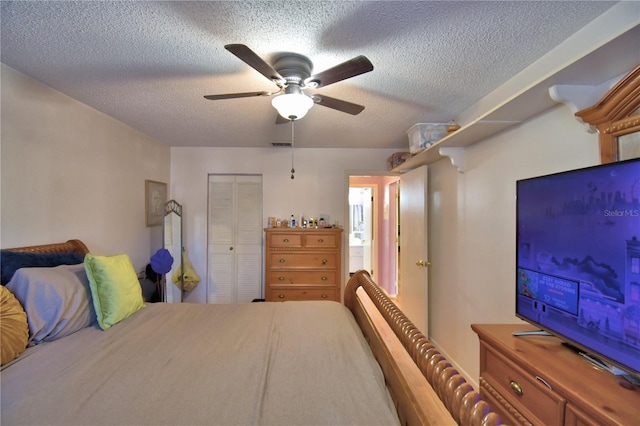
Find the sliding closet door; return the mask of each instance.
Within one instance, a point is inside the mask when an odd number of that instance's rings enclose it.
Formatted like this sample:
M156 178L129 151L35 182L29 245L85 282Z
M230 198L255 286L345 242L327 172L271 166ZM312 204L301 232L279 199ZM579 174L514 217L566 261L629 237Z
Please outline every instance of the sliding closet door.
M209 175L208 224L208 270L207 281L208 303L237 303L250 302L254 299L262 297L262 234L263 230L262 209L262 177L254 175Z

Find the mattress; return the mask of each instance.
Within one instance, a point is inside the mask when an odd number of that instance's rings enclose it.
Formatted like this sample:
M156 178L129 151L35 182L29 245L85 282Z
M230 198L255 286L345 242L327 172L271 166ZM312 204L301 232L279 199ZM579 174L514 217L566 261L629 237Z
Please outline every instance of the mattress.
M340 303L323 301L236 304L232 305L192 304L150 304L123 321L104 331L96 326L87 327L61 339L28 348L18 359L4 367L1 374L1 424L166 425L197 424L246 425L339 425L343 424L384 425L399 424L396 411L387 391L382 372L350 312Z

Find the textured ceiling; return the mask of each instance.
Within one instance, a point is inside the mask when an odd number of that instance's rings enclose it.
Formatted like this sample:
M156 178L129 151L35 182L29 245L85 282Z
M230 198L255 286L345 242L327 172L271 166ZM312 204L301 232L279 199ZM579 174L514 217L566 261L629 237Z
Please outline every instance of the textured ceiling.
M408 148L405 131L416 122L448 122L615 4L602 1L265 1L61 2L49 1L1 1L1 58L2 62L171 146L194 146L262 147L291 140L289 124L275 125L276 113L267 97L209 101L203 95L276 89L275 85L222 47L228 43L245 44L266 60L281 51L302 53L311 59L316 73L359 55L366 55L374 65L374 71L316 90L320 93L367 107L357 117L317 105L295 125L296 147L335 147Z

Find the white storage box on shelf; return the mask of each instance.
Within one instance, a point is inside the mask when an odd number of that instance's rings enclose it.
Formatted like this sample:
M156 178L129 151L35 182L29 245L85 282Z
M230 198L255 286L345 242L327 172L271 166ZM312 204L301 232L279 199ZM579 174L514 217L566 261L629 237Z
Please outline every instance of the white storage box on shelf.
M417 123L406 131L409 141L410 152L414 153L429 147L429 146L443 138L447 135L447 130L448 124L430 123Z

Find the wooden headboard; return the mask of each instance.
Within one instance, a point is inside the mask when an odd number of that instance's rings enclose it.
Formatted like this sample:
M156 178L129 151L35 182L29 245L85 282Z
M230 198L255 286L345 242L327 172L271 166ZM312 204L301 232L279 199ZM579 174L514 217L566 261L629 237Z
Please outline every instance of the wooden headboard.
M499 417L464 378L452 366L377 285L373 281L368 273L362 270L357 272L349 281L345 289L344 302L354 315L383 370L388 387L397 408L402 425L438 425L449 424L470 425L500 425L501 421Z
M77 239L73 239L62 243L57 243L33 246L29 246L7 249L13 251L20 252L43 253L43 254L50 253L66 253L71 252L83 255L89 253L89 250L83 242Z

